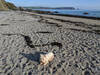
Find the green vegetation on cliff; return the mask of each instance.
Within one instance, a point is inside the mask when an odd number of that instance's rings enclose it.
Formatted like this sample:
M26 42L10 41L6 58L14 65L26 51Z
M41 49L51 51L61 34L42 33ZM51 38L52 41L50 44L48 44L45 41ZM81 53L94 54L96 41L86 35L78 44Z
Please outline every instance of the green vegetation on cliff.
M15 5L12 3L6 2L6 4L9 9L16 10L17 9Z
M11 10L9 9L13 10L17 9L15 5L11 3L7 2L4 0L0 0L0 10Z
M0 10L8 10L7 5L6 7L6 2L4 0L0 0Z

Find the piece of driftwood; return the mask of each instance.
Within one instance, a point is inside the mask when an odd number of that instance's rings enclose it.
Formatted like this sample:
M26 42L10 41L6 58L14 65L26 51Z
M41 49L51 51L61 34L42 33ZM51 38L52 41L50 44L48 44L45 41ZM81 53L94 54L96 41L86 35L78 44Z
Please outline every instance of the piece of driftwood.
M50 52L46 54L40 54L40 64L42 65L46 65L51 61L53 60L54 56L53 52Z

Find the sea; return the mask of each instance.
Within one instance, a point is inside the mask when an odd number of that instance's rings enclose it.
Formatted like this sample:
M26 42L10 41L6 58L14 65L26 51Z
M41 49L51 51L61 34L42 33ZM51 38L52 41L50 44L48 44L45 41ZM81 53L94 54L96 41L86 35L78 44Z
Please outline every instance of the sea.
M79 9L77 10L69 10L65 9L67 10L63 9L33 9L31 10L36 10L45 11L58 12L53 14L62 14L67 15L65 14L70 15L75 15L80 16L91 17L95 17L100 18L100 10L82 10L84 9L80 10Z

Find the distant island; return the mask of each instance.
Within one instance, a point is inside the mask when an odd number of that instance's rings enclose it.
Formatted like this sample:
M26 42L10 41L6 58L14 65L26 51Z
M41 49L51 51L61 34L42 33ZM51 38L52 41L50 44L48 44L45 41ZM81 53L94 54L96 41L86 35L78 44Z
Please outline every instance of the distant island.
M69 10L67 9L74 10L76 9L73 7L25 7L23 8L34 9L66 9Z

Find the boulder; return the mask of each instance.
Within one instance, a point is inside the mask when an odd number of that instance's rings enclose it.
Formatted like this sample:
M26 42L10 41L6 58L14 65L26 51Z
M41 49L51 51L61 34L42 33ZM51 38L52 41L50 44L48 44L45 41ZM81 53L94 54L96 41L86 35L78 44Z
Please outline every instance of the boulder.
M82 13L86 15L90 13L87 12Z

